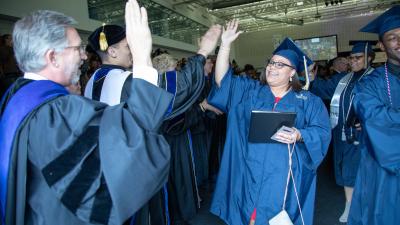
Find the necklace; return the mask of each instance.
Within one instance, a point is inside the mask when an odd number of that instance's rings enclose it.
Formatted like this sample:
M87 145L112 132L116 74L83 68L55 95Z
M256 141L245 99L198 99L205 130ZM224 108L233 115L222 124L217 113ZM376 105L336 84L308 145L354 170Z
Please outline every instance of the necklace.
M387 62L386 64L385 62L385 77L387 84L387 89L389 100L391 106L393 105L392 102L391 94L390 83L388 76Z

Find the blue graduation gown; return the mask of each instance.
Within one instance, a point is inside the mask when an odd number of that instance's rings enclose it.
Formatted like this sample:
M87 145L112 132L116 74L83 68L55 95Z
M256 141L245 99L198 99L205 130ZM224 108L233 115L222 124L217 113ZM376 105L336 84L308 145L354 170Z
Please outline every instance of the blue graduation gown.
M348 73L339 73L334 75L329 79L325 80L317 77L314 81L311 82L310 92L311 90L311 92L319 97L324 100L329 100L329 102L332 98L336 88L341 78L342 78Z
M354 108L362 124L361 143L361 159L355 185L355 189L354 193L348 221L348 225L396 225L400 224L400 150L399 146L400 134L400 79L392 74L388 74L391 90L392 106L390 103L385 75L385 67L380 67L359 82L355 88Z
M347 113L350 106L349 103L353 88L355 83L358 79L360 75L354 75L348 86L344 95L342 92L340 99L340 106L338 122L337 126L332 131L332 135L334 151L334 167L336 183L341 186L353 187L354 185L356 175L360 158L360 153L358 150L356 145L347 143L346 141L342 141L342 130L344 123L343 109L342 107L344 104L344 112ZM338 84L343 77L347 75L347 73L339 73L332 76L330 79L326 80L320 78L316 78L311 84L310 91L324 100L325 103L329 110L331 100ZM350 134L350 128L345 127L345 132Z
M348 108L352 107L351 98L353 94L353 89L358 80L360 79L365 70L359 72L354 74L348 84L346 89L341 93L339 105L339 114L338 123L336 127L332 130L332 135L334 151L334 166L336 183L341 186L352 187L354 186L355 181L357 173L360 157L359 145L355 145L342 140L343 127L347 136L351 132L357 137L359 133L354 127L350 127L345 120L349 112L348 121L353 119L351 115L355 113Z
M274 96L269 87L251 79L232 76L232 71L228 71L221 83L221 87L213 89L208 99L210 103L228 113L228 125L226 141L219 174L211 207L211 212L218 216L227 223L233 225L248 224L253 209L257 208L256 224L265 224L274 216L280 212L283 202L288 170L288 152L286 144L278 143L255 144L247 142L251 110L273 110ZM275 109L276 111L297 113L295 127L301 132L304 142L297 143L293 155L293 171L304 218L306 224L312 224L316 183L316 169L325 156L330 140L330 126L328 114L321 100L309 92L303 91L298 92L290 91L280 101ZM291 182L288 189L288 196L286 204L286 208L294 224L302 224L293 187Z

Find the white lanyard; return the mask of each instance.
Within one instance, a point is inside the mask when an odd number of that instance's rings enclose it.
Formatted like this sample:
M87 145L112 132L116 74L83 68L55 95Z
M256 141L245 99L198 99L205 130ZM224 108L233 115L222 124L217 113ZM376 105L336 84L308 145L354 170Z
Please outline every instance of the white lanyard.
M292 156L295 148L296 142L294 142L293 145L292 149L290 151L290 144L286 145L288 146L289 167L287 179L285 191L284 200L282 208L282 210L285 210L286 201L287 197L289 182L290 178L292 178L292 180L296 197L302 222L303 225L305 225L301 207L298 195L294 177L292 169Z

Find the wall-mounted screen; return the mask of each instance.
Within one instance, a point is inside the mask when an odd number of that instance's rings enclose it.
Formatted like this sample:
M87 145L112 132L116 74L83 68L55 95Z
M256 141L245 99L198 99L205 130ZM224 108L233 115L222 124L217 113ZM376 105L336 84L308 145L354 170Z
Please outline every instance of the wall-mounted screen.
M294 40L297 45L314 61L329 60L334 58L337 57L337 35L331 35L333 36L315 37L311 38L301 39Z

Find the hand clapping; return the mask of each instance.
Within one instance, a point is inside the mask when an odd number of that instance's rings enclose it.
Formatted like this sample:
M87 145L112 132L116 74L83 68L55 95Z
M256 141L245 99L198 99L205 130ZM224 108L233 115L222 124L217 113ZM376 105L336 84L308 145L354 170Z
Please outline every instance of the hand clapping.
M201 54L206 57L214 50L217 44L220 37L222 31L221 26L222 25L214 25L210 27L210 28L201 38L199 42L199 49L198 54Z

